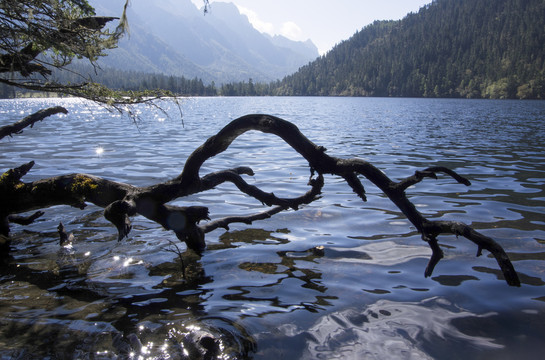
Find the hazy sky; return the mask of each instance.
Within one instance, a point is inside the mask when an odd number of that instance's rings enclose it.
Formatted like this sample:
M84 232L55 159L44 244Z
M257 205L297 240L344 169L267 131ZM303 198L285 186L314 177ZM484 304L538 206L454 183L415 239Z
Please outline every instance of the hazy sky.
M225 0L221 2L231 2L237 5L240 11L248 16L249 20L258 30L271 34L281 34L293 40L303 40L311 39L322 54L341 41L347 39L357 31L376 20L397 20L402 18L410 12L416 12L424 5L429 4L433 0ZM200 8L203 4L203 0L192 0ZM212 10L214 0L210 0Z

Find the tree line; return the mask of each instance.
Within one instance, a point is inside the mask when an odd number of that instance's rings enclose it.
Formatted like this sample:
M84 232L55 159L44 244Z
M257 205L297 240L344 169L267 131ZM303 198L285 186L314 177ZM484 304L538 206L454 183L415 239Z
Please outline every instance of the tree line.
M205 84L201 78L195 78L189 79L182 76L176 76L138 71L127 71L110 68L105 68L95 69L91 66L82 64L76 65L72 64L69 71L54 71L53 76L57 82L67 84L75 84L90 81L99 83L111 89L123 91L144 91L160 89L171 93L177 96L216 96L218 93L215 83ZM0 98L14 98L21 94L22 91L0 83Z

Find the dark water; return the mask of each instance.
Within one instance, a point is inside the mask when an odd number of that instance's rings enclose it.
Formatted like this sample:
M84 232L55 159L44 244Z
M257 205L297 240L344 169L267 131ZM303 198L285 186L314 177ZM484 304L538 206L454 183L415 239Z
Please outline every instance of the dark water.
M201 98L182 101L184 127L175 107L165 103L172 117L142 107L138 123L79 100L32 100L0 101L1 126L44 107L62 104L71 112L66 116L53 116L18 135L0 142L1 171L35 159L36 167L24 178L28 181L64 173L83 172L137 185L148 185L177 176L192 151L231 120L247 113L269 113L296 123L311 140L326 147L331 156L365 158L396 180L431 165L447 166L472 180L469 188L445 177L425 181L408 191L414 204L430 218L464 221L499 242L509 253L524 285L512 289L500 278L496 262L488 256L475 257L476 247L465 239L447 235L439 238L446 255L429 279L422 276L431 252L403 216L375 187L365 182L369 202L363 204L339 177L327 177L322 198L298 211L288 211L252 225L232 225L230 231L217 230L207 235L208 249L201 259L184 249L172 233L143 218L135 217L130 238L117 243L115 228L102 217L102 209L90 205L83 211L63 206L47 209L44 217L30 227L13 226L12 263L0 271L0 355L4 358L142 358L167 359L196 358L207 350L209 358L302 359L536 359L545 351L545 148L545 102L350 98ZM238 166L252 166L257 176L249 182L281 196L297 196L307 191L308 169L296 153L274 136L251 132L238 139L228 151L205 163L202 173ZM209 206L213 218L263 210L261 203L240 194L234 186L225 186L175 202L180 205L199 204ZM72 248L60 248L56 229L60 220L76 238ZM173 244L182 249L186 275L182 276L182 266Z

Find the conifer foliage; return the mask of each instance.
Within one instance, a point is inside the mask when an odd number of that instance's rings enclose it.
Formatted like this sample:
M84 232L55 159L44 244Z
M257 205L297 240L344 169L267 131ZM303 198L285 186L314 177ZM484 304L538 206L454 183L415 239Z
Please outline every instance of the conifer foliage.
M350 39L339 44L328 53L283 80L275 90L276 95L389 96L419 97L508 98L545 99L545 2L541 0L435 0L430 4L398 21L377 21L358 32Z
M0 84L22 89L57 93L78 96L115 106L121 104L129 104L147 102L150 98L166 96L168 92L161 91L134 93L115 91L80 74L75 82L70 83L58 81L52 76L55 71L66 71L76 73L69 67L74 59L83 59L95 67L98 58L105 55L105 50L115 48L119 40L126 30L127 22L125 14L129 1L120 10L120 17L97 16L93 7L85 0L25 0L21 1L0 1ZM5 86L1 90L5 92Z

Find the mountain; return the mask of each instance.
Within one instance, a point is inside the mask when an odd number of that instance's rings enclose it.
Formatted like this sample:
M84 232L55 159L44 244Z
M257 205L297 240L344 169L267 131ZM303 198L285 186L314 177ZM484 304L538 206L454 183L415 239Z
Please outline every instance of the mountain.
M108 56L100 59L100 66L136 71L160 73L190 78L197 77L206 82L214 81L218 83L253 80L263 82L275 80L294 72L301 66L318 57L317 47L310 42L297 42L281 37L271 37L256 30L234 4L215 2L206 15L189 0L132 0L127 12L129 21L130 33L119 42L119 47L108 52ZM95 8L98 15L120 16L124 1L100 0L89 1Z
M366 27L322 56L281 81L273 92L278 95L323 95L492 98L545 98L545 0L435 0L430 4L398 21L378 21Z

